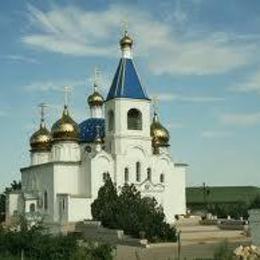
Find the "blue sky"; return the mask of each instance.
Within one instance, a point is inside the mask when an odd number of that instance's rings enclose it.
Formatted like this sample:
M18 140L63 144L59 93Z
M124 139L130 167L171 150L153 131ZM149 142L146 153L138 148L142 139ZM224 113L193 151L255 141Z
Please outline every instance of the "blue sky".
M39 116L38 104L44 101L49 104L47 119L49 128L60 115L63 101L62 89L66 84L74 88L71 97L71 111L75 119L80 122L89 116L85 98L91 91L94 67L98 66L101 71L100 87L105 96L108 89L120 56L118 42L122 33L122 23L127 19L129 31L135 41L134 52L135 62L144 86L151 97L156 96L160 98L159 107L161 121L171 132L171 150L176 161L186 161L190 166L188 172L188 185L200 185L204 181L209 185L260 185L260 147L259 143L260 131L260 47L260 2L256 0L249 1L239 0L224 0L114 1L95 0L91 1L39 1L8 0L0 2L0 76L0 109L1 131L0 174L1 178L0 189L15 179L20 179L19 168L27 165L29 161L29 137L38 126Z

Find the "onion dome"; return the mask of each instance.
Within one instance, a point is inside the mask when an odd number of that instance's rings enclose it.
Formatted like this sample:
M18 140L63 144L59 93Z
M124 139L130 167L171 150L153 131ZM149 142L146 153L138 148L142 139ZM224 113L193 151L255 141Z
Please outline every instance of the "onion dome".
M105 119L103 118L88 118L88 119L79 124L80 130L80 141L83 143L93 143L97 135L97 125L99 128L99 133L102 139L104 139L105 135Z
M51 135L49 131L46 127L44 123L42 122L40 126L40 129L33 134L30 139L30 144L32 153L33 152L39 152L50 151L51 145Z
M159 122L158 116L155 112L154 116L153 121L151 125L150 132L151 130L152 143L153 147L157 148L158 147L166 147L170 145L168 143L170 138L168 130Z
M88 99L88 103L90 107L97 106L102 106L104 102L104 98L103 97L97 90L97 86L95 84L94 86L94 93L89 96Z
M128 35L127 31L125 31L124 36L121 38L120 43L121 48L131 47L129 48L131 48L133 44L133 39Z
M51 133L52 137L52 141L79 141L80 135L80 130L78 124L70 117L67 105L65 105L61 119L60 119L52 126Z

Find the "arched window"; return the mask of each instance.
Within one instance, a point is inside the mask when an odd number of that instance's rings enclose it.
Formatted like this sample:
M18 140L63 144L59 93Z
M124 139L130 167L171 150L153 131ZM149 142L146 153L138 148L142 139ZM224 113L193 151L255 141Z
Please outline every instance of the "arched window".
M48 195L46 190L44 193L44 209L47 210L48 208Z
M127 126L128 130L142 130L142 114L139 110L135 109L130 109L127 114Z
M115 123L114 120L115 122L114 117L114 113L111 109L108 113L108 130L110 131L114 130L114 125Z
M165 177L163 173L161 174L160 175L160 182L163 183L165 182Z
M62 206L63 212L65 209L65 205L66 207L65 202L65 198L63 198L62 201Z
M152 173L151 168L147 168L147 179L151 181L152 177Z
M136 162L136 181L139 182L141 181L141 167L140 162Z
M31 203L29 207L30 212L35 212L35 204L33 203Z
M125 183L128 183L129 181L129 169L127 168L125 168L124 175Z

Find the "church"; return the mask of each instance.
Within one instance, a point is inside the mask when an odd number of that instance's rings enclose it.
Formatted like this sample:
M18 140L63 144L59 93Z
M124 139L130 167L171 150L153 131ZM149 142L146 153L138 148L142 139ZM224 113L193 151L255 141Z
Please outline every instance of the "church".
M125 32L120 42L122 54L111 85L105 99L98 90L98 84L94 83L93 93L87 99L90 111L90 117L78 124L73 119L70 114L70 107L65 103L61 117L53 125L50 131L46 125L44 116L42 116L39 128L30 138L30 165L21 169L22 190L9 193L7 197L6 208L6 221L19 213L29 217L37 214L47 223L58 223L62 224L92 219L91 210L91 204L97 197L99 189L109 175L119 191L125 183L134 184L143 196L154 197L163 208L168 222L173 223L176 215L186 214L186 198L185 194L186 164L175 162L170 152L169 141L170 137L167 129L161 123L157 111L151 111L151 100L142 85L134 64L132 51L133 39Z

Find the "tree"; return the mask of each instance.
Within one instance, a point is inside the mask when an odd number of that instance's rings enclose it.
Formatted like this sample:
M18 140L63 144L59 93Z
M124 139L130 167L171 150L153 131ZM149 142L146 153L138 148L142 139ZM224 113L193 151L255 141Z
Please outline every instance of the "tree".
M109 228L120 229L124 230L125 233L139 238L143 233L149 241L176 241L176 230L165 221L165 215L161 206L160 207L155 199L146 197L142 198L141 194L134 185L124 185L120 193L118 194L117 190L111 179L107 178L106 182L100 189L98 193L98 197L91 206L92 214L94 219L101 221L102 225Z
M259 196L258 194L252 202L250 206L251 209L254 209L252 208L257 209L255 208L259 209L260 209L260 194Z
M100 188L98 194L98 198L92 203L91 208L92 215L94 219L101 220L103 225L106 226L113 228L116 228L117 226L115 222L116 218L118 201L118 197L116 188L112 181L110 177L107 177L106 180L105 185Z
M5 188L5 191L1 194L0 195L0 223L4 221L5 219L6 200L6 195L7 193L12 191L21 190L22 186L21 188L21 183L20 181L18 182L14 180L10 185L10 186Z

